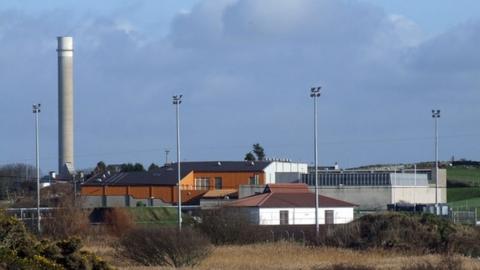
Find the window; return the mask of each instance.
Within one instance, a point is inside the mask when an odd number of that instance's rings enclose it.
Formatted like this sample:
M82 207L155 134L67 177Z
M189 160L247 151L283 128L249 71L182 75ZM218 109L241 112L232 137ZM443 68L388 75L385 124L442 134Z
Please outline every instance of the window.
M249 178L249 184L252 185L259 185L259 175L256 175Z
M334 224L334 211L332 210L325 210L325 224Z
M222 189L222 178L220 177L215 177L215 189Z
M288 210L281 210L280 213L280 225L288 225L289 223L289 219Z
M198 190L209 189L209 177L199 177L195 178L195 190Z

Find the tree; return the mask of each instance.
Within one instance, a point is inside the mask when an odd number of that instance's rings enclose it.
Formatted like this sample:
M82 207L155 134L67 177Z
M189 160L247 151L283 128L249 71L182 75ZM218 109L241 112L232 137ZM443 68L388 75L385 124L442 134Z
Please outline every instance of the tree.
M249 161L255 161L256 159L254 155L253 156L252 152L248 152L245 156L244 160Z
M145 170L142 164L138 163L133 164L131 163L125 163L121 165L121 172L138 172L145 171Z
M150 163L152 164L148 167L148 172L150 172L160 168L159 166L154 163Z
M106 167L107 167L105 163L103 161L99 161L97 164L95 169L94 170L95 173L98 174L106 172Z
M265 155L264 148L258 143L254 144L253 145L253 152L256 156L259 161L265 160Z

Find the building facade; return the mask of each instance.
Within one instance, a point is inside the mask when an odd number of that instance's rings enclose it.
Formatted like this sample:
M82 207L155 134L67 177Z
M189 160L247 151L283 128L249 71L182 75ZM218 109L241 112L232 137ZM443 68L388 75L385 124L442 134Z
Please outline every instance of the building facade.
M262 193L234 201L226 206L237 209L250 219L251 223L262 225L310 225L315 224L315 194L309 190L307 184L268 184ZM343 224L351 222L354 218L354 212L355 204L321 195L319 196L318 221L319 224Z
M435 170L390 170L372 171L358 170L329 170L319 171L318 178L319 193L325 195L340 199L347 199L352 202L359 205L359 209L364 210L382 210L387 209L387 205L392 204L424 204L447 203L446 169L438 169L438 185L435 184L436 175ZM312 169L309 174L303 176L302 182L307 183L313 191L315 175Z
M308 164L280 161L217 161L215 162L181 162L181 192L182 202L188 204L198 204L203 195L212 190L227 190L230 197L233 189L238 196L239 185L264 185L268 183L274 183L278 179L290 178L301 182L301 175L308 171ZM112 174L106 173L92 177L81 186L81 193L85 200L85 207L135 206L140 201L148 205L176 204L178 200L177 175L177 163L171 163L151 172L123 172Z

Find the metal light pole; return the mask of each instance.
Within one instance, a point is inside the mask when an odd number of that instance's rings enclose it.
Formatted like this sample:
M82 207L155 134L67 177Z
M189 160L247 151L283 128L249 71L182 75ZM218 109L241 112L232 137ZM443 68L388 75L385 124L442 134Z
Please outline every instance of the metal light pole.
M33 104L32 108L35 116L35 133L36 155L36 169L37 191L37 228L39 234L41 232L41 228L40 203L40 178L39 157L39 116L41 104Z
M180 136L179 115L179 107L182 101L181 102L182 95L176 95L174 96L173 97L173 103L176 107L176 116L177 138L177 175L178 197L178 204L177 202L178 210L178 229L181 230L182 226L181 203L182 205L181 198L181 174L180 153Z
M440 110L432 110L432 118L434 119L435 127L435 205L439 204L438 203L438 156L438 118L440 118Z
M312 87L311 90L310 97L312 97L314 101L314 152L315 174L315 216L316 234L317 240L319 236L319 231L318 210L319 206L318 189L318 160L317 155L318 157L317 144L317 101L320 96L320 91L321 87Z

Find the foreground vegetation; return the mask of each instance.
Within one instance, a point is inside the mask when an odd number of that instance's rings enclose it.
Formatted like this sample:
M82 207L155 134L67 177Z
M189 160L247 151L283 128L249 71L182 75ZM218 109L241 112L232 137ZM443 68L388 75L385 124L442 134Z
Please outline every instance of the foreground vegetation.
M374 270L378 269L401 270L441 270L480 269L480 262L475 259L457 255L447 256L436 254L423 254L415 255L404 253L380 250L368 250L362 251L328 247L312 247L296 242L278 241L280 242L261 243L245 245L230 245L214 246L210 255L193 268L182 268L186 269L229 269L236 270L263 269L267 270L280 269L337 270ZM117 255L115 249L104 243L93 243L86 248L108 260L115 266L122 270L132 270L175 269L170 266L143 266L136 262Z
M185 225L181 233L173 226L135 224L136 218L129 209L117 208L104 211L106 224L97 226L85 225L88 216L66 207L61 211L54 212L55 217L44 221L44 240L40 241L26 231L24 225L12 218L3 217L0 229L0 268L13 269L109 269L111 265L124 269L168 269L172 267L195 267L199 269L334 269L338 270L347 269L367 270L376 269L400 269L404 270L431 269L480 269L479 262L468 258L480 256L480 230L474 227L453 224L447 220L431 215L418 215L399 213L387 213L364 216L348 224L321 227L321 237L317 238L313 226L264 226L252 225L240 214L227 209L221 209L203 212L200 223ZM84 249L78 238L68 238L73 235L80 236L88 241Z
M65 269L106 270L112 268L106 263L92 253L85 251L81 251L81 242L79 238L74 238L58 241L43 240L39 241L35 236L28 232L23 224L17 220L0 213L0 269L30 270L31 269L49 269L60 270Z

